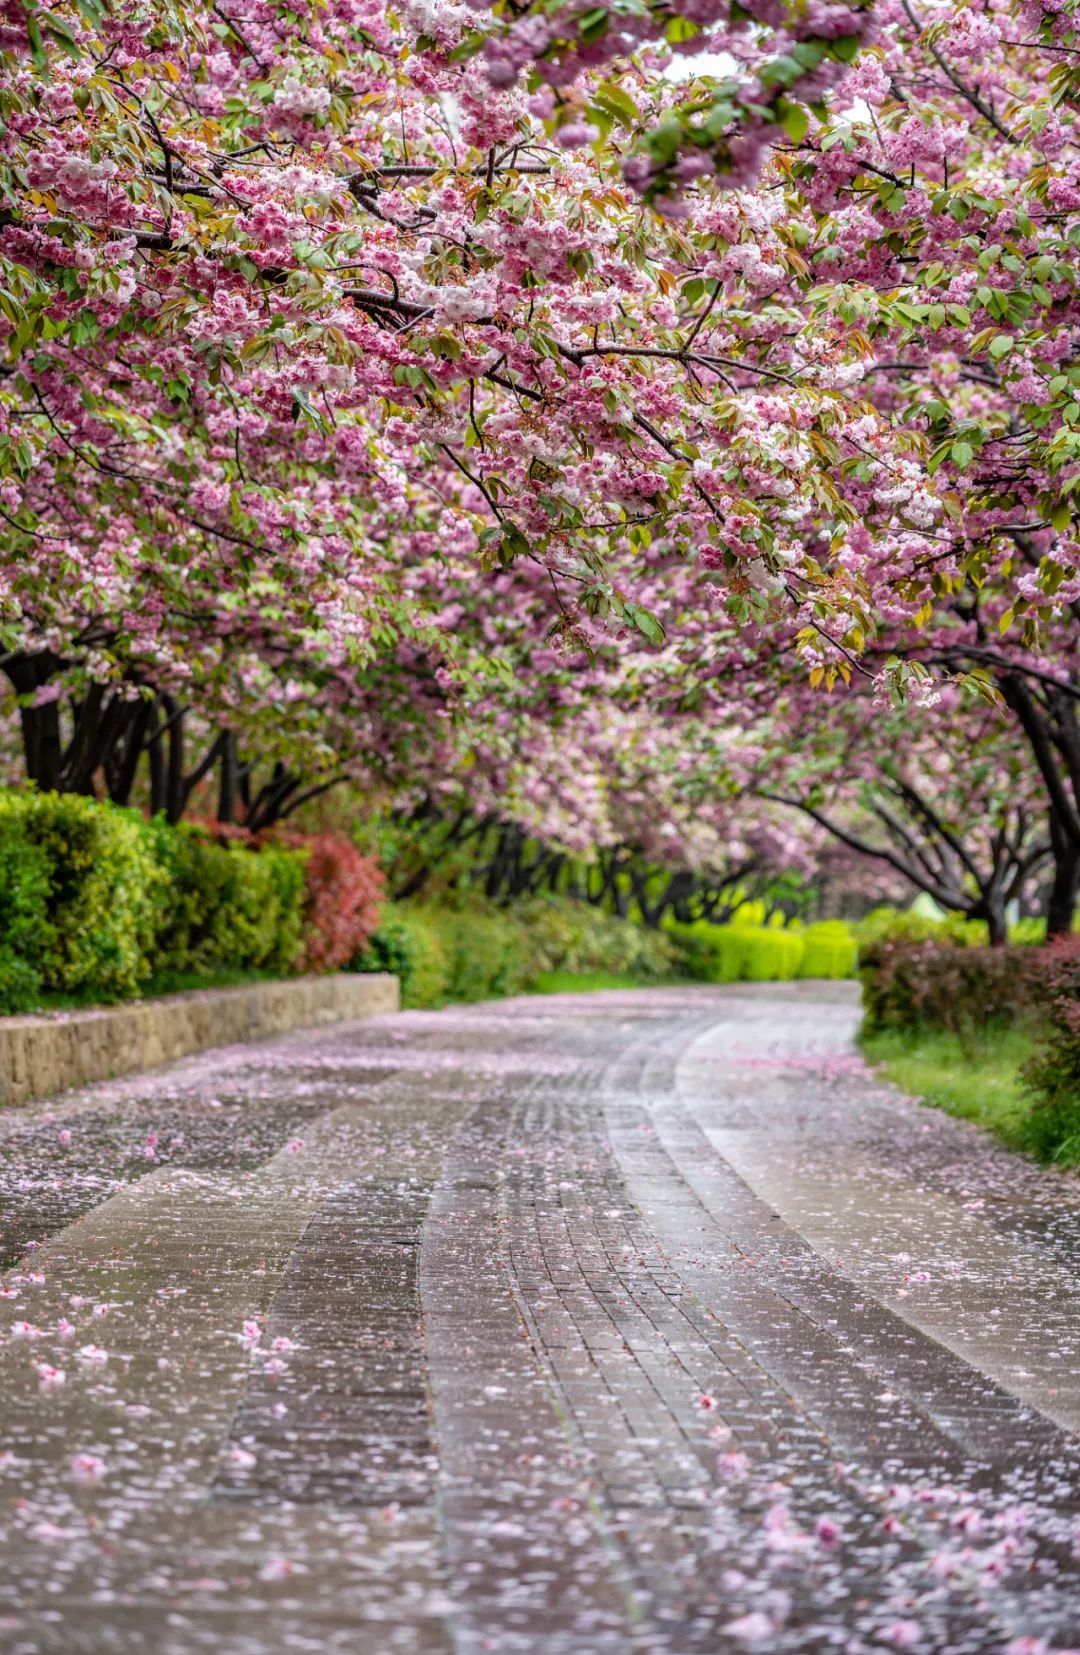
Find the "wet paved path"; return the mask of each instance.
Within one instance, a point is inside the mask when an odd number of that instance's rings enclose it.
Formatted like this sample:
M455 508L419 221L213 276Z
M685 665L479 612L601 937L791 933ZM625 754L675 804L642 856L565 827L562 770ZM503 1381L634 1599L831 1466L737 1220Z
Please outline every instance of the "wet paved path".
M1010 1158L974 1131L884 1090L851 1053L857 1010L850 985L801 984L560 997L377 1020L196 1058L170 1070L0 1116L0 1651L2 1655L395 1654L806 1651L1037 1655L1080 1647L1080 1183Z

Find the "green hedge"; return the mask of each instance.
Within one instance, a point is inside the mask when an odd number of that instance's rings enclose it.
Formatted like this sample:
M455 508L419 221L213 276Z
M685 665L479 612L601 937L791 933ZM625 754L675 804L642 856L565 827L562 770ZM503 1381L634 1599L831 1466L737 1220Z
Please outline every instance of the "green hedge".
M155 857L166 878L167 900L159 912L152 956L153 975L260 970L284 975L295 967L303 942L302 916L305 893L305 856L303 851L270 845L255 851L240 842L217 843L203 828L184 824L173 828L160 819L151 824Z
M679 949L688 975L697 980L715 983L793 979L798 973L804 947L799 934L779 928L744 925L714 925L705 920L690 924L673 924L669 932Z
M844 979L856 976L858 960L858 944L850 926L845 921L821 921L808 925L798 933L803 938L804 950L798 973L801 978L816 979Z
M850 930L843 921L821 922L806 927L736 923L716 925L700 920L692 925L674 924L668 929L684 962L686 974L698 980L719 983L746 981L779 981L799 978L848 978L855 974L857 948Z
M676 952L668 937L567 899L533 899L506 911L471 906L451 910L408 904L387 906L366 950L355 960L353 969L394 971L401 979L403 1005L415 1008L501 997L528 989L542 975L559 970L582 975L601 972L642 981L665 980L675 973Z
M849 928L842 922L825 922L805 927L694 924L673 925L657 932L565 898L530 899L504 911L472 907L454 910L408 904L387 907L366 951L355 960L353 969L394 971L401 979L403 1005L423 1008L451 1001L471 1001L518 992L555 973L574 977L603 976L642 983L670 981L680 977L712 982L791 980L797 976L848 977L855 973L856 947Z
M305 893L305 853L301 850L219 843L197 828L147 821L138 813L76 795L0 791L0 1014L30 1009L45 996L106 1003L137 995L157 978L198 977L258 971L282 975L293 969L301 946Z
M31 961L43 989L66 995L98 994L106 1000L133 994L151 973L156 917L166 896L166 878L158 864L146 825L137 813L103 806L82 796L54 794L0 794L0 820L8 826L8 851L18 839L38 855L47 880L40 940L23 958Z
M27 838L19 821L9 813L0 811L0 1013L5 1015L27 1010L37 1001L41 991L41 970L48 920L49 865L42 849Z
M28 1009L47 997L106 1002L183 982L255 972L282 975L298 968L310 903L308 853L304 847L223 837L195 824L173 827L86 797L0 791L0 1014ZM427 1006L515 994L551 973L657 982L688 976L711 982L787 980L799 975L847 975L854 945L843 924L791 927L749 924L750 910L738 925L677 926L658 932L566 898L543 897L501 911L475 905L451 908L391 904L353 969L394 971L401 977L404 1005Z

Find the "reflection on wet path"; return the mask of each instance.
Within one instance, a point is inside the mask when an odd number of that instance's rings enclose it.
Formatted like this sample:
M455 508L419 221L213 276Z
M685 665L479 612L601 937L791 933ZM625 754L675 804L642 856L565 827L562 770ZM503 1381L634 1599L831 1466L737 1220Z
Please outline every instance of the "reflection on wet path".
M847 987L810 984L552 998L384 1019L201 1056L165 1071L0 1115L0 1437L0 1649L7 1655L284 1655L288 1652L655 1652L920 1650L942 1655L1042 1655L1080 1647L1080 1306L1080 1186L1003 1155L976 1133L884 1090L850 1052L857 1012Z

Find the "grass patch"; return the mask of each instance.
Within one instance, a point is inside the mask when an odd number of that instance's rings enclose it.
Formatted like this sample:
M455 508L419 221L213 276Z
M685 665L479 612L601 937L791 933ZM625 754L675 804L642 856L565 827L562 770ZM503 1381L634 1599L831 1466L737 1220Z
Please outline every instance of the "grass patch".
M229 968L212 973L196 973L173 971L158 973L145 984L140 991L140 998L160 996L189 991L241 987L269 981L287 981L282 975L271 971L245 970Z
M588 973L577 973L566 971L553 971L539 974L529 986L528 992L542 994L587 992L612 989L633 989L657 985L643 983L642 979L626 974Z
M43 992L26 1014L52 1012L103 1009L123 1004L133 1004L150 997L156 997L194 990L205 990L247 986L261 982L289 980L274 972L230 968L213 973L162 972L141 985L137 994L110 998L93 989L69 992Z
M952 1115L979 1123L1015 1150L1042 1149L1043 1158L1052 1158L1032 1139L1031 1100L1019 1071L1034 1050L1035 1037L1021 1028L999 1028L964 1037L942 1030L891 1030L860 1036L860 1047L868 1061L880 1066L887 1078L905 1092Z

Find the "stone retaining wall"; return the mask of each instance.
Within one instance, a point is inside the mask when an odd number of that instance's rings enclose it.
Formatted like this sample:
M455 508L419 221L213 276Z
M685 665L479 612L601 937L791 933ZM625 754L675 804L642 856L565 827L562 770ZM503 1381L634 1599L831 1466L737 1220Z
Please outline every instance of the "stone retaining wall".
M400 1000L398 978L388 974L344 974L260 983L236 988L194 991L107 1008L0 1018L0 1104L18 1104L72 1087L154 1068L204 1049L260 1039L294 1030L397 1011Z

